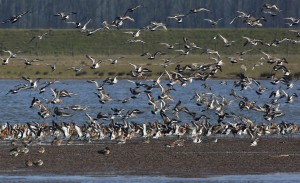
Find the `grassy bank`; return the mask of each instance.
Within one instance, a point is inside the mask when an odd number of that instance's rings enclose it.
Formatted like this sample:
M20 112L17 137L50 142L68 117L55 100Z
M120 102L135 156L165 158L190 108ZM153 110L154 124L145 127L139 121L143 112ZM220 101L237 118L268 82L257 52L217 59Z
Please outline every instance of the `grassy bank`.
M0 32L0 50L10 50L14 52L19 52L17 58L11 59L9 65L0 65L0 78L19 78L24 75L32 77L51 78L102 78L110 76L129 77L129 72L134 68L128 64L133 63L138 65L142 65L152 70L148 77L155 77L166 69L160 66L164 62L160 59L166 59L174 57L173 64L166 70L173 70L177 64L195 64L199 65L215 62L208 58L212 55L203 54L203 50L208 49L218 50L224 63L223 68L223 72L219 72L217 76L223 78L230 78L235 77L238 72L246 72L248 76L259 77L270 74L272 67L266 63L252 70L253 65L264 55L260 52L263 51L279 58L285 57L289 63L287 66L291 71L294 76L298 77L300 71L298 61L300 50L299 44L295 44L285 41L277 47L272 46L260 45L256 46L250 53L243 56L244 60L236 64L231 64L227 56L236 56L235 52L253 49L250 45L242 46L247 39L241 38L244 36L252 38L261 39L266 43L270 43L275 39L282 39L286 37L293 39L297 39L294 33L290 32L289 29L183 29L150 31L142 30L139 38L146 43L129 43L130 35L123 32L133 31L137 30L121 30L99 31L89 37L77 30L26 30L2 29ZM164 42L169 43L180 43L174 49L184 49L183 36L203 49L192 50L190 54L186 56L178 56L179 53L158 43ZM84 56L87 54L92 55L94 58L103 60L112 59L122 56L125 58L120 59L116 65L109 62L102 62L100 68L95 70L91 69L87 66L83 67L81 71L76 73L68 68L75 67L79 67L83 64L89 65L92 63ZM145 52L155 53L157 50L165 53L152 60L147 59L147 56L140 56ZM218 33L230 40L236 41L229 47L225 47L221 38L213 39ZM36 62L29 66L24 65L24 58L31 59L39 58L44 61ZM30 40L36 35L40 35L46 32L49 32L41 41L37 38ZM53 73L47 64L56 64L57 68ZM3 52L1 57L6 58L8 54ZM241 70L241 65L245 65L247 70Z

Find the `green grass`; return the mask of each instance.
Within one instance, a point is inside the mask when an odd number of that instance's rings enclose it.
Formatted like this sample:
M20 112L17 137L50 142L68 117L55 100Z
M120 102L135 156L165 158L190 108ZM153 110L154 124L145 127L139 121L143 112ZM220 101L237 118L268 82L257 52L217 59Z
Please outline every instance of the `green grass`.
M229 60L226 56L233 56L238 51L250 49L251 45L243 46L245 40L241 36L246 36L252 38L262 39L266 42L270 42L275 39L281 39L285 37L296 39L295 35L287 29L179 29L151 31L142 30L140 38L147 43L143 45L140 43L128 43L127 41L131 35L123 33L131 30L123 30L99 31L95 34L91 36L87 36L77 30L30 30L2 29L0 32L0 50L11 50L15 52L19 51L17 59L11 59L9 65L4 66L0 65L0 78L19 78L24 75L32 77L51 78L102 78L115 75L122 77L129 77L128 74L133 67L127 63L132 63L146 67L153 71L149 77L155 77L165 69L160 66L162 58L170 58L176 56L174 50L166 49L160 42L174 43L176 42L181 44L176 49L183 49L183 37L187 37L192 42L204 49L208 48L218 50L224 63L223 67L223 72L218 72L217 76L223 78L228 78L235 77L237 73L244 72L249 76L258 78L264 73L271 73L271 69L270 65L265 64L252 70L252 66L263 56L260 51L261 50L280 58L285 57L289 63L287 66L298 78L300 72L298 60L299 60L300 47L299 44L293 44L286 42L282 43L279 47L269 47L262 45L255 47L251 54L243 56L245 60L237 64L230 64ZM205 64L213 62L207 54L203 54L203 50L193 50L190 55L185 57L181 56L173 59L175 63L166 69L172 72L177 64ZM96 70L92 70L87 65L79 74L67 69L73 66L79 66L81 63L90 64L90 61L85 57L86 53L98 59L105 60L109 58L115 58L119 56L124 56L125 58L119 60L119 64L113 65L107 62L102 63L100 68ZM147 51L153 53L157 51L166 53L151 61L146 57L141 57L140 54ZM221 39L211 39L219 33L229 40L237 41L229 47L225 47ZM23 58L31 59L38 58L44 60L31 66L25 67ZM34 35L42 34L49 31L49 33L44 39L40 40L36 39L31 42L29 42ZM53 64L57 62L57 70L53 72L47 64ZM242 71L240 67L242 64L247 66L248 70ZM7 57L7 53L2 53L3 58Z

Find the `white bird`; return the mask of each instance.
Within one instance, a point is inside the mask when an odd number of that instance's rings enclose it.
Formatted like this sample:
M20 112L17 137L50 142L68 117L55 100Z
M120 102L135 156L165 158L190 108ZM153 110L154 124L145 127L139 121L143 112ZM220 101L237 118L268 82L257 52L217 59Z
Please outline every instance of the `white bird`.
M189 14L194 13L194 14L197 13L204 11L209 12L211 11L205 8L197 8L195 9L191 9L189 13Z
M61 18L61 20L66 20L70 18L70 15L76 14L76 12L72 12L68 13L61 12L53 15L56 16L60 16Z
M45 36L49 33L47 32L45 33L44 33L40 35L34 35L30 41L29 42L29 43L36 39L41 40L45 37L43 36Z
M260 138L256 138L251 142L250 146L257 146L259 139Z
M100 63L103 61L101 60L96 61L96 59L89 55L86 55L86 57L92 61L92 64L90 68L92 69L96 69L100 67Z
M169 49L172 49L176 46L174 45L179 45L179 43L170 44L168 43L159 43L166 46L168 50Z
M24 77L24 76L21 78L29 82L29 88L37 88L38 87L38 83L41 78L36 78L38 79L34 80L28 77Z
M150 23L151 27L150 30L153 31L157 30L156 29L161 27L165 30L167 30L167 28L165 24L161 22L152 22Z
M103 27L91 30L86 30L87 36L89 36L97 32L98 31L104 29L102 28Z
M106 60L108 61L112 64L117 64L119 59L121 59L125 57L121 56L115 59L110 59Z
M83 65L79 67L72 67L66 70L72 70L76 72L76 73L81 71L82 69L85 65Z
M50 67L53 73L56 69L56 63L52 64L45 64Z
M238 11L237 10L238 15L232 19L232 21L228 24L232 24L235 20L236 18L240 18L245 19L250 18L250 14L244 13L246 12Z
M224 19L222 18L221 18L217 20L205 19L203 20L210 22L212 26L216 26L220 20Z
M19 51L16 53L13 52L9 50L1 50L1 52L5 52L9 54L8 58L16 58L17 57L17 53L21 52Z
M81 32L87 32L87 25L90 23L91 19L89 19L81 28Z
M140 36L140 33L141 29L139 29L139 30L134 32L132 31L125 32L123 33L130 34L131 34L133 38L136 38Z
M0 58L1 58L3 62L2 61L2 65L7 65L9 62L10 57L9 57L5 59L1 57Z
M223 39L224 45L226 47L232 46L230 45L236 41L230 41L228 40L220 34L218 34L220 38L221 37Z
M173 16L168 16L168 19L175 19L177 23L182 23L183 21L183 17L187 16L183 14L177 14Z

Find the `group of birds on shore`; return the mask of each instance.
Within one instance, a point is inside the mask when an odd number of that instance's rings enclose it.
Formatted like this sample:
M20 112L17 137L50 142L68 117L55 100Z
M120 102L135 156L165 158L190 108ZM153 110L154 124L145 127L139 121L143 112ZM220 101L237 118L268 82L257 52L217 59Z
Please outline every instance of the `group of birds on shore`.
M16 147L12 148L9 152L9 155L13 157L16 157L20 155L25 155L29 153L30 151L28 146L27 145L21 146L19 146L17 141L12 141L12 145ZM42 166L44 162L43 161L43 160L37 157L33 159L29 159L25 161L25 166L29 167L36 166ZM33 153L38 156L45 153L45 147L43 146L39 146L37 149L37 153Z
M251 146L257 146L260 136L277 135L290 136L299 130L297 122L275 121L285 115L281 108L282 104L291 105L298 96L296 92L291 92L295 82L291 78L291 71L288 67L287 59L274 56L261 50L261 59L254 65L253 69L264 64L270 64L271 83L274 88L266 88L260 81L247 76L247 69L245 65L235 81L229 95L232 100L222 95L217 95L209 86L206 81L217 76L218 72L222 72L223 61L221 53L217 50L207 48L203 49L188 38L184 36L181 44L184 45L184 49L175 49L176 44L164 43L159 44L175 50L176 57L186 58L192 50L203 50L203 54L207 54L212 61L206 64L176 64L174 70L169 69L171 64L175 64L171 59L165 59L162 65L165 69L158 78L150 81L142 80L151 70L142 65L128 63L133 68L129 71L131 79L130 83L134 85L129 91L123 91L130 96L119 100L120 107L111 107L111 114L99 112L95 118L88 113L89 107L77 104L65 107L60 107L65 98L71 98L77 94L66 89L61 90L54 88L58 80L50 81L41 84L41 78L34 79L29 77L21 77L25 82L8 91L6 95L13 95L24 91L37 92L33 97L30 93L31 101L30 108L39 116L42 122L28 122L20 124L14 124L9 122L0 125L0 138L4 140L21 141L25 147L16 147L9 152L12 157L24 153L28 153L28 146L37 143L49 142L53 145L72 144L76 141L90 143L88 142L110 140L122 145L134 138L142 138L142 143L149 143L154 139L166 137L175 137L171 143L165 146L172 148L178 146L183 146L186 141L194 143L202 143L204 138L214 137L212 141L217 143L218 135L230 136L245 136L251 139ZM89 36L103 29L109 30L113 28L121 29L122 25L127 21L134 21L130 14L144 7L140 5L128 9L122 16L117 16L112 22L104 21L101 28L93 29L88 29L89 20L84 24L80 21L70 21L75 12L54 14L67 24L74 24L77 29ZM266 45L270 47L277 47L285 41L297 44L299 40L291 38L275 39L270 43L266 43L262 40L243 36L245 41L243 46L252 46L247 50L237 52L235 57L228 57L230 64L242 63L243 55L248 54L258 45ZM107 105L113 100L107 91L108 87L118 84L117 76L99 81L91 79L86 82L95 85L94 96L100 106ZM176 100L176 88L186 86L195 80L203 80L203 87L191 94L190 101ZM250 26L263 26L264 18L255 18L247 13L238 10L238 14L230 23L241 20ZM153 122L140 121L135 123L131 119L145 112L138 105L143 102L147 102L149 115L155 115L160 116L160 120ZM64 110L83 112L86 117L86 122L58 122L58 118L73 116ZM235 112L230 111L231 106L236 103L241 113L250 111L263 116L265 121L256 122ZM205 8L196 8L183 15L179 14L167 17L181 23L185 17L193 14L212 11ZM249 90L259 97L263 95L268 95L269 100L262 105L257 101L252 101L249 97L241 95L244 90ZM274 4L264 4L262 8L263 12L274 16L282 11ZM168 30L167 25L161 22L153 22L142 29L153 31L160 29ZM86 53L86 58L90 63L90 69L98 69L103 62ZM129 43L144 42L139 38L142 30L140 29L135 32L124 32L131 35ZM3 21L2 23L15 23L31 12L27 11ZM235 44L235 40L228 40L225 36L218 34L213 38L222 40L225 48ZM1 63L6 66L10 59L15 59L17 54L9 50L1 50L10 55ZM147 56L150 61L164 54L161 50L152 54L148 52L141 54ZM42 160L28 160L25 165L30 166L34 165L39 166L44 165ZM299 19L288 17L290 27L299 24ZM200 108L196 111L189 109L186 104L194 102ZM52 95L52 99L45 99L40 94L50 91ZM48 33L33 37L29 42L43 39ZM128 102L136 103L136 108L130 109L124 109ZM98 152L105 155L110 154L110 149L106 148ZM124 57L108 60L113 64L118 64L118 60ZM211 120L207 113L215 114L215 119ZM216 21L205 19L215 25L222 19ZM54 119L51 123L43 122L43 119ZM55 65L50 65L53 72L56 70ZM228 81L222 81L219 85L226 85ZM299 30L290 30L296 33L299 38ZM36 60L26 60L29 65ZM141 96L147 97L147 101L143 101ZM71 67L75 71L80 69L76 67ZM191 119L190 123L184 118Z

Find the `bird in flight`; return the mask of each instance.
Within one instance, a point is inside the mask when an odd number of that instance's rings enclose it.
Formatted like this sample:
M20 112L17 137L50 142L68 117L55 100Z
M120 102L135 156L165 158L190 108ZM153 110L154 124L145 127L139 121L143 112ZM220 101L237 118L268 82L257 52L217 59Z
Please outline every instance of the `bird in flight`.
M2 22L2 23L6 23L11 22L12 24L17 22L19 20L25 15L29 13L30 13L30 11L26 11L18 15L14 16L12 16L12 17L7 19L3 21Z
M36 39L41 40L47 35L48 35L48 32L45 33L41 34L43 35L34 35L30 41L29 42L29 43Z
M76 12L64 13L65 12L60 12L56 14L53 15L55 16L59 16L62 18L60 19L64 21L70 18L70 15L77 14Z
M132 8L128 8L126 12L125 11L124 16L126 16L126 14L130 12L131 13L135 11L136 9L144 7L144 6L140 4L141 5L138 5Z

